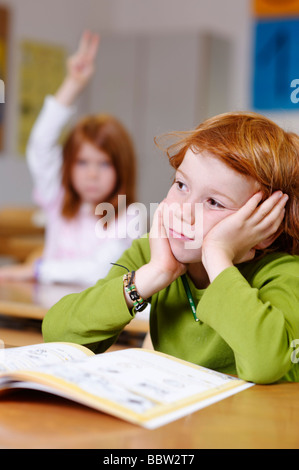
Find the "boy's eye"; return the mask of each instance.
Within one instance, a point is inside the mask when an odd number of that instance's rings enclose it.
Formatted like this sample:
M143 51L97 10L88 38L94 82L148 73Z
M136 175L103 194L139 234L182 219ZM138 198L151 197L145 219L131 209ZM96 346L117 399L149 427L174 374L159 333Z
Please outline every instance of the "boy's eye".
M220 203L214 199L213 198L209 198L207 201L208 205L211 207L218 209L225 209L225 207Z
M175 182L176 186L177 184L178 189L182 191L187 189L185 184L182 182L178 180L176 181Z

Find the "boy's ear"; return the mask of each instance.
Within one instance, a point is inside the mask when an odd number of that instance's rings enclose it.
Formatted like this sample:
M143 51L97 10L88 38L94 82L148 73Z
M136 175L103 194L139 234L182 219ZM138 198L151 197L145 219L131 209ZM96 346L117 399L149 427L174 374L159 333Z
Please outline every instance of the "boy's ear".
M282 232L276 232L276 233L259 243L253 247L254 249L261 250L268 248L275 240L280 234Z

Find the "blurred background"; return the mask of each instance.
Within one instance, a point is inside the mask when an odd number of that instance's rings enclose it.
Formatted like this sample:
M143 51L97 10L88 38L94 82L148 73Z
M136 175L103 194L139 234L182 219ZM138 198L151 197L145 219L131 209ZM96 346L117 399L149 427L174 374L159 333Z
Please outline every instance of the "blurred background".
M5 86L5 103L1 103L0 160L0 206L11 205L28 206L32 204L31 181L25 162L24 151L31 127L41 107L45 94L55 92L64 74L65 58L74 51L83 30L88 28L101 34L101 43L95 75L91 85L80 99L77 115L106 111L119 117L132 134L138 153L138 201L146 204L158 202L164 197L171 182L172 174L165 156L155 147L154 137L168 131L190 129L209 116L232 110L254 109L271 117L286 128L298 131L299 117L295 82L291 85L292 80L299 79L297 51L299 42L299 1L293 0L111 0L8 0L0 3L0 63L1 78Z

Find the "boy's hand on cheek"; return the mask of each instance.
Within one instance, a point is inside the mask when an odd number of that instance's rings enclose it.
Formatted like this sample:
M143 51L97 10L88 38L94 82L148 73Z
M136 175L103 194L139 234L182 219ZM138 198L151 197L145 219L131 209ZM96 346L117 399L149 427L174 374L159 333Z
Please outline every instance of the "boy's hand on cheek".
M140 295L145 299L149 298L154 294L169 285L182 274L186 271L186 266L178 261L174 256L171 250L165 227L163 221L163 210L164 200L159 206L154 215L153 222L149 236L151 255L149 263L145 264L138 269L135 274L135 285ZM126 298L128 304L130 307L130 300Z
M275 239L285 213L284 208L288 198L278 191L273 194L261 204L262 196L261 192L254 194L238 211L222 220L210 230L203 241L202 253L202 261L208 273L211 282L224 269L235 264L253 259L257 248L265 248L271 245Z
M160 274L168 280L166 286L186 271L186 266L178 261L174 256L171 249L163 220L163 214L165 202L163 201L159 206L155 213L150 233L150 238L151 258L150 265L157 270L157 274Z

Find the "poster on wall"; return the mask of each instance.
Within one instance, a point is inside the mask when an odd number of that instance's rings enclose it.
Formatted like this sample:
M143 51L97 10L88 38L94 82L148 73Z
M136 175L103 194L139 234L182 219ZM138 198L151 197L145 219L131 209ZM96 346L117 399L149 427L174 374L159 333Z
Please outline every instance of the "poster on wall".
M8 45L9 23L9 12L7 8L0 6L0 151L2 151L4 146L4 123L5 101L5 92L7 81L7 55Z
M253 0L254 28L253 78L252 83L252 100L253 108L260 111L267 110L273 111L294 110L299 110L299 69L299 0Z
M18 132L18 154L25 155L27 145L29 136L35 121L42 107L46 95L55 93L64 78L65 72L66 51L63 47L26 40L20 44L21 52L19 79L19 99Z
M253 105L256 110L299 110L299 106L294 102L294 98L296 91L296 79L299 84L299 16L298 18L277 19L271 20L265 19L256 21L255 28L254 66L253 87Z

